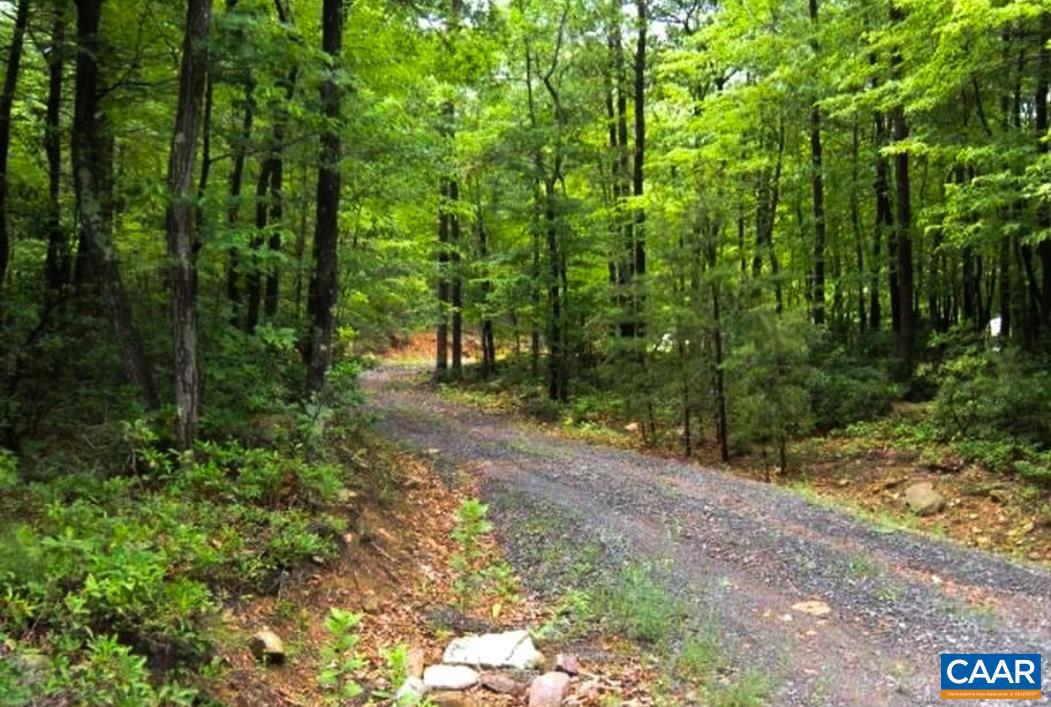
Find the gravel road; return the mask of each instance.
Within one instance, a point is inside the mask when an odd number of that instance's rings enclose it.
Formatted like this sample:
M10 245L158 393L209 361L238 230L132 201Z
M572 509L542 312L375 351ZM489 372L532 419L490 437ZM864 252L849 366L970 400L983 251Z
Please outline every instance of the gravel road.
M563 438L508 417L488 414L443 400L418 382L418 368L387 366L368 373L364 381L382 433L434 456L444 470L476 476L483 497L492 504L500 537L519 573L541 591L548 589L543 558L571 555L591 542L602 546L602 563L640 560L662 567L663 582L688 606L689 620L716 626L736 664L768 672L776 705L937 705L939 652L1036 652L1051 660L1051 573L934 538L879 527L842 512L811 503L788 490L743 479L701 466ZM809 599L827 604L832 612L819 617L792 607ZM1045 659L1043 690L1047 700L1050 667ZM536 536L537 527L546 528L549 537ZM538 542L555 550L538 553Z

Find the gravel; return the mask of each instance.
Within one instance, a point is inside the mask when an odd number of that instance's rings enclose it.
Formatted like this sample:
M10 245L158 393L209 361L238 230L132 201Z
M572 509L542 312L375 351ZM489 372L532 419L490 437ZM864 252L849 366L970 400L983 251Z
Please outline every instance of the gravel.
M500 537L516 570L538 591L552 594L579 549L594 543L602 571L617 571L625 561L643 561L661 567L661 580L688 608L687 624L715 623L738 672L750 670L768 673L778 705L899 705L938 704L938 655L942 652L1034 652L1051 656L1051 573L932 537L881 528L842 512L810 503L792 492L693 464L557 437L523 421L485 413L440 399L426 386L414 384L419 368L385 367L366 374L365 384L382 433L431 455L451 479L466 470L477 478L482 495L492 506ZM821 618L791 609L793 603L820 599L833 609Z

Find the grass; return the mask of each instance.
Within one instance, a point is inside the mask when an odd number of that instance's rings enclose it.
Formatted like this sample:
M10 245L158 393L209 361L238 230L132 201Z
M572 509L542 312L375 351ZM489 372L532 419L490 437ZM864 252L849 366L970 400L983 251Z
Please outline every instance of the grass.
M601 612L610 628L633 640L654 644L665 641L684 612L684 607L662 587L650 565L641 563L630 563L624 567L600 593L599 603Z

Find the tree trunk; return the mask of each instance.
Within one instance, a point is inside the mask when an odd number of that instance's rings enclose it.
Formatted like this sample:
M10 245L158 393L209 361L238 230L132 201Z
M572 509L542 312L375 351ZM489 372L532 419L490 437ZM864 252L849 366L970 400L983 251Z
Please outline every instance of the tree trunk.
M245 322L245 332L254 333L259 323L262 309L262 270L259 253L266 240L266 230L268 225L269 207L267 200L272 176L273 162L268 156L261 164L257 179L255 197L255 230L250 240L250 246L252 253L250 267L246 277L247 312Z
M867 326L867 317L865 295L865 273L864 250L858 192L859 178L858 174L859 140L859 126L856 115L852 125L851 138L851 181L849 203L851 225L854 239L855 251L855 264L857 275L857 312L859 337L864 337Z
M322 22L323 26L322 48L330 60L330 71L321 84L320 93L322 111L326 126L321 135L317 192L317 212L313 252L314 270L310 285L308 308L310 323L307 350L307 394L317 393L323 387L332 356L331 346L334 327L334 308L338 295L338 217L342 182L340 170L341 146L338 124L341 120L341 90L336 77L341 57L344 14L341 0L323 0Z
M448 278L450 223L447 207L449 192L449 180L443 176L440 183L439 192L438 232L438 250L437 254L438 270L437 294L438 300L438 321L436 327L436 358L435 369L436 375L441 376L448 370L448 307L450 296L450 284Z
M721 323L720 290L718 280L713 273L710 282L710 290L712 305L712 319L713 323L712 338L713 351L712 366L712 373L714 380L715 403L716 409L716 432L720 453L720 457L723 462L729 462L730 456L728 438L729 432L725 388L725 382L723 342L723 335ZM717 264L718 250L715 243L709 243L709 250L710 268L713 272Z
M253 84L249 81L245 87L245 104L241 130L233 149L233 163L230 176L229 189L229 203L227 213L227 223L230 230L236 230L240 220L240 200L245 168L247 149L251 137L254 115ZM226 294L231 306L231 325L238 326L241 303L241 296L239 284L239 250L236 246L229 249L226 283Z
M488 235L483 218L481 197L480 194L476 209L475 227L478 241L479 255L486 270L486 275L481 284L482 300L481 304L483 309L481 328L481 340L483 356L483 373L487 376L492 374L495 370L495 345L492 318L489 311L492 284L488 276Z
M101 16L102 0L76 0L78 49L76 65L75 104L72 137L72 158L77 207L81 225L82 274L92 271L97 280L99 293L109 316L127 378L138 390L141 401L148 410L158 409L159 402L151 373L124 288L112 238L112 142L106 134L105 116L99 101L100 57L101 44L98 33Z
M3 85L0 91L0 293L4 284L10 256L9 232L7 218L7 199L8 183L7 174L10 148L11 118L19 74L24 40L28 19L30 0L19 0L6 63L6 69Z
M876 164L874 188L876 200L876 221L874 239L874 254L879 252L884 233L888 235L888 285L891 314L892 330L897 333L900 329L901 314L896 241L896 233L894 229L894 216L890 196L890 172L888 159L879 152L886 143L887 136L886 117L878 111L875 115ZM875 296L870 303L870 317L871 325L874 330L879 328L881 316L878 289L874 287Z
M555 186L553 178L545 181L545 215L549 268L548 301L550 310L548 328L548 347L549 351L548 370L548 394L550 399L556 401L565 401L567 397L567 387L565 379L565 373L562 324L562 304L560 296L560 251L559 253L555 201Z
M460 247L461 233L459 216L456 210L459 197L459 183L454 177L449 183L449 193L453 208L449 216L449 230L451 246L451 263L452 267L450 292L451 316L451 367L452 375L458 379L462 376L462 355L463 351L462 336L462 280Z
M810 141L811 163L812 203L814 223L812 314L815 325L822 326L825 322L825 252L826 230L824 198L823 168L822 164L821 117L820 109L815 101L810 108ZM814 36L810 44L816 56L819 52L819 45L817 35L819 23L818 8L818 0L809 0L809 14Z
M914 341L913 267L912 256L910 180L909 173L909 153L902 151L895 155L896 218L895 227L899 295L900 323L898 334L898 348L900 362L904 376L911 376ZM892 113L893 137L896 142L904 141L908 136L908 126L902 106L897 106Z
M61 222L61 180L62 170L61 147L61 116L65 55L64 49L66 25L66 15L57 7L53 26L50 47L47 57L48 69L48 90L45 125L44 148L48 165L48 208L47 223L48 245L45 263L45 302L50 303L56 300L64 288L68 286L71 274L71 263L68 238Z
M1045 155L1048 151L1047 135L1048 127L1048 94L1051 77L1051 53L1046 46L1051 38L1051 14L1046 11L1040 15L1039 47L1036 89L1034 99L1036 121L1035 122L1038 154ZM1046 237L1037 244L1037 253L1041 261L1042 279L1039 304L1040 324L1046 335L1051 329L1051 239ZM1038 224L1042 231L1051 228L1051 211L1045 202L1038 207Z
M632 193L638 203L644 195L645 127L645 93L646 45L648 26L646 0L636 0L637 35L634 62L634 139ZM637 204L635 208L633 230L634 256L632 302L633 336L640 339L645 336L645 297L644 282L646 271L646 244L645 229L646 213L644 208ZM645 352L641 341L635 354L641 358Z
M193 445L200 408L200 379L197 362L197 280L196 257L200 245L195 232L195 213L192 187L198 130L201 119L202 99L207 78L207 40L211 15L212 0L188 0L175 126L171 143L167 180L170 201L166 219L174 351L174 395L177 417L177 440L181 449L188 449Z
M292 65L283 84L285 89L284 102L277 107L272 132L271 158L272 162L270 185L270 211L269 218L270 230L267 243L271 256L280 252L283 221L283 188L284 166L283 154L288 118L287 106L291 104L294 97L299 71L298 66ZM264 314L269 319L273 319L277 313L279 302L279 292L280 274L276 259L272 257L267 261L264 301ZM291 12L286 0L275 0L275 8L280 22L288 28L292 22Z

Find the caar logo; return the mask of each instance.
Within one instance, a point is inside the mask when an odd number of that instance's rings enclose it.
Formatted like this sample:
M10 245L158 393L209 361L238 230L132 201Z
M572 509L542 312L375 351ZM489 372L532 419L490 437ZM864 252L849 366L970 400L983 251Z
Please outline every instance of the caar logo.
M1009 654L950 653L941 655L941 698L946 699L1039 699L1041 695L1041 656L1037 654Z

